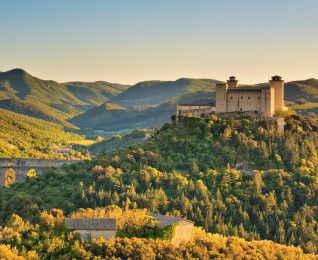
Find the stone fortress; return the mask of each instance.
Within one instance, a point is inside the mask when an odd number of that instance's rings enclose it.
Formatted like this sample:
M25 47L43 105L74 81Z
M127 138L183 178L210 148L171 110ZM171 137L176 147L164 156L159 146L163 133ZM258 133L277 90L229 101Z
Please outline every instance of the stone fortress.
M271 80L269 85L261 86L250 86L240 87L236 78L232 76L226 83L222 83L217 85L216 90L216 113L221 115L224 113L233 113L242 112L251 116L255 115L272 117L276 111L280 111L284 110L284 82L280 76L273 76Z
M273 76L268 85L244 86L239 86L238 81L233 75L226 83L219 83L216 87L216 106L195 104L181 104L177 105L176 117L186 116L201 117L214 113L221 117L234 117L238 116L261 117L268 117L270 118L274 116L275 112L281 111L285 109L284 100L284 82L280 76Z

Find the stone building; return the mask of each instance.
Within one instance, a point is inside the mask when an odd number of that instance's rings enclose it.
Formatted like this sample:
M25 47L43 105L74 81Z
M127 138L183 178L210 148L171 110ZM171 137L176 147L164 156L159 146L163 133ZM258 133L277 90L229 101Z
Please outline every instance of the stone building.
M254 117L263 116L272 117L276 111L280 111L285 109L284 104L284 82L280 76L273 76L268 85L248 86L239 86L238 81L233 75L227 82L218 84L216 90L216 113L220 116L225 116L225 117L237 114L245 115Z
M184 117L188 116L195 117L203 117L206 115L211 114L215 112L215 107L211 106L213 105L205 104L207 105L199 104L178 104L177 106L176 113L177 117Z
M79 233L81 237L85 240L89 240L101 237L103 237L106 239L114 238L116 235L117 227L117 223L116 219L110 218L66 218L65 221L67 228L75 232Z
M51 148L51 149L54 153L58 153L66 155L70 155L72 148L72 146L70 145L66 146L62 146L62 147L56 145L52 145Z
M155 213L151 213L150 215L158 222L158 227L163 228L167 226L174 225L175 227L173 236L171 239L171 243L178 245L182 242L186 242L191 240L193 238L193 234L194 224L192 221L182 219L182 218L172 216L168 216Z

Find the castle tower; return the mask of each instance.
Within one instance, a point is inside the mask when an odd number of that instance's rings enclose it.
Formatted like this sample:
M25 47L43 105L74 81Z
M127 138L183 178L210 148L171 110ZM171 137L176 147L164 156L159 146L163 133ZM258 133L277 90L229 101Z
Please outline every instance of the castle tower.
M284 103L284 82L281 77L276 75L275 77L274 75L270 81L270 88L275 90L274 91L275 95L274 100L274 111L276 111L283 110L285 106Z
M216 89L216 113L223 113L227 112L227 93L228 85L225 83L219 83L221 84L217 84Z
M233 76L231 76L227 82L229 88L237 88L238 86L238 80L235 80L237 79Z

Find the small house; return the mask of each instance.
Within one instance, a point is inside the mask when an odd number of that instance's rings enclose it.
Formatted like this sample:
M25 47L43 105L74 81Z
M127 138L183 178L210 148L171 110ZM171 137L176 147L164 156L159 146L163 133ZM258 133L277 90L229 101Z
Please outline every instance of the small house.
M66 155L70 155L72 148L72 146L71 145L65 146L61 146L53 145L52 144L51 149L54 153L58 153Z
M194 223L191 221L183 219L179 217L178 217L163 215L155 213L151 213L150 215L152 216L154 220L159 224L156 225L160 228L164 228L169 226L173 226L174 230L171 239L170 238L172 244L178 245L182 242L186 242L191 240L193 237Z
M116 219L110 218L66 218L65 221L67 228L75 232L80 234L81 238L85 240L89 240L97 238L102 237L106 239L114 238L116 235L117 228L117 224Z

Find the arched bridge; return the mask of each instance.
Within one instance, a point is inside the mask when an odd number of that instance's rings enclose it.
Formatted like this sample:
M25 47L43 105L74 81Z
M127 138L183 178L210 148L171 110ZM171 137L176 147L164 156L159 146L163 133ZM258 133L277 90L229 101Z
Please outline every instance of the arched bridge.
M37 174L41 174L45 168L59 168L65 165L81 162L80 160L68 160L46 159L37 159L15 158L0 158L0 184L2 187L5 183L5 177L7 170L11 169L15 170L16 182L20 182L24 181L26 177L29 170L34 169Z

